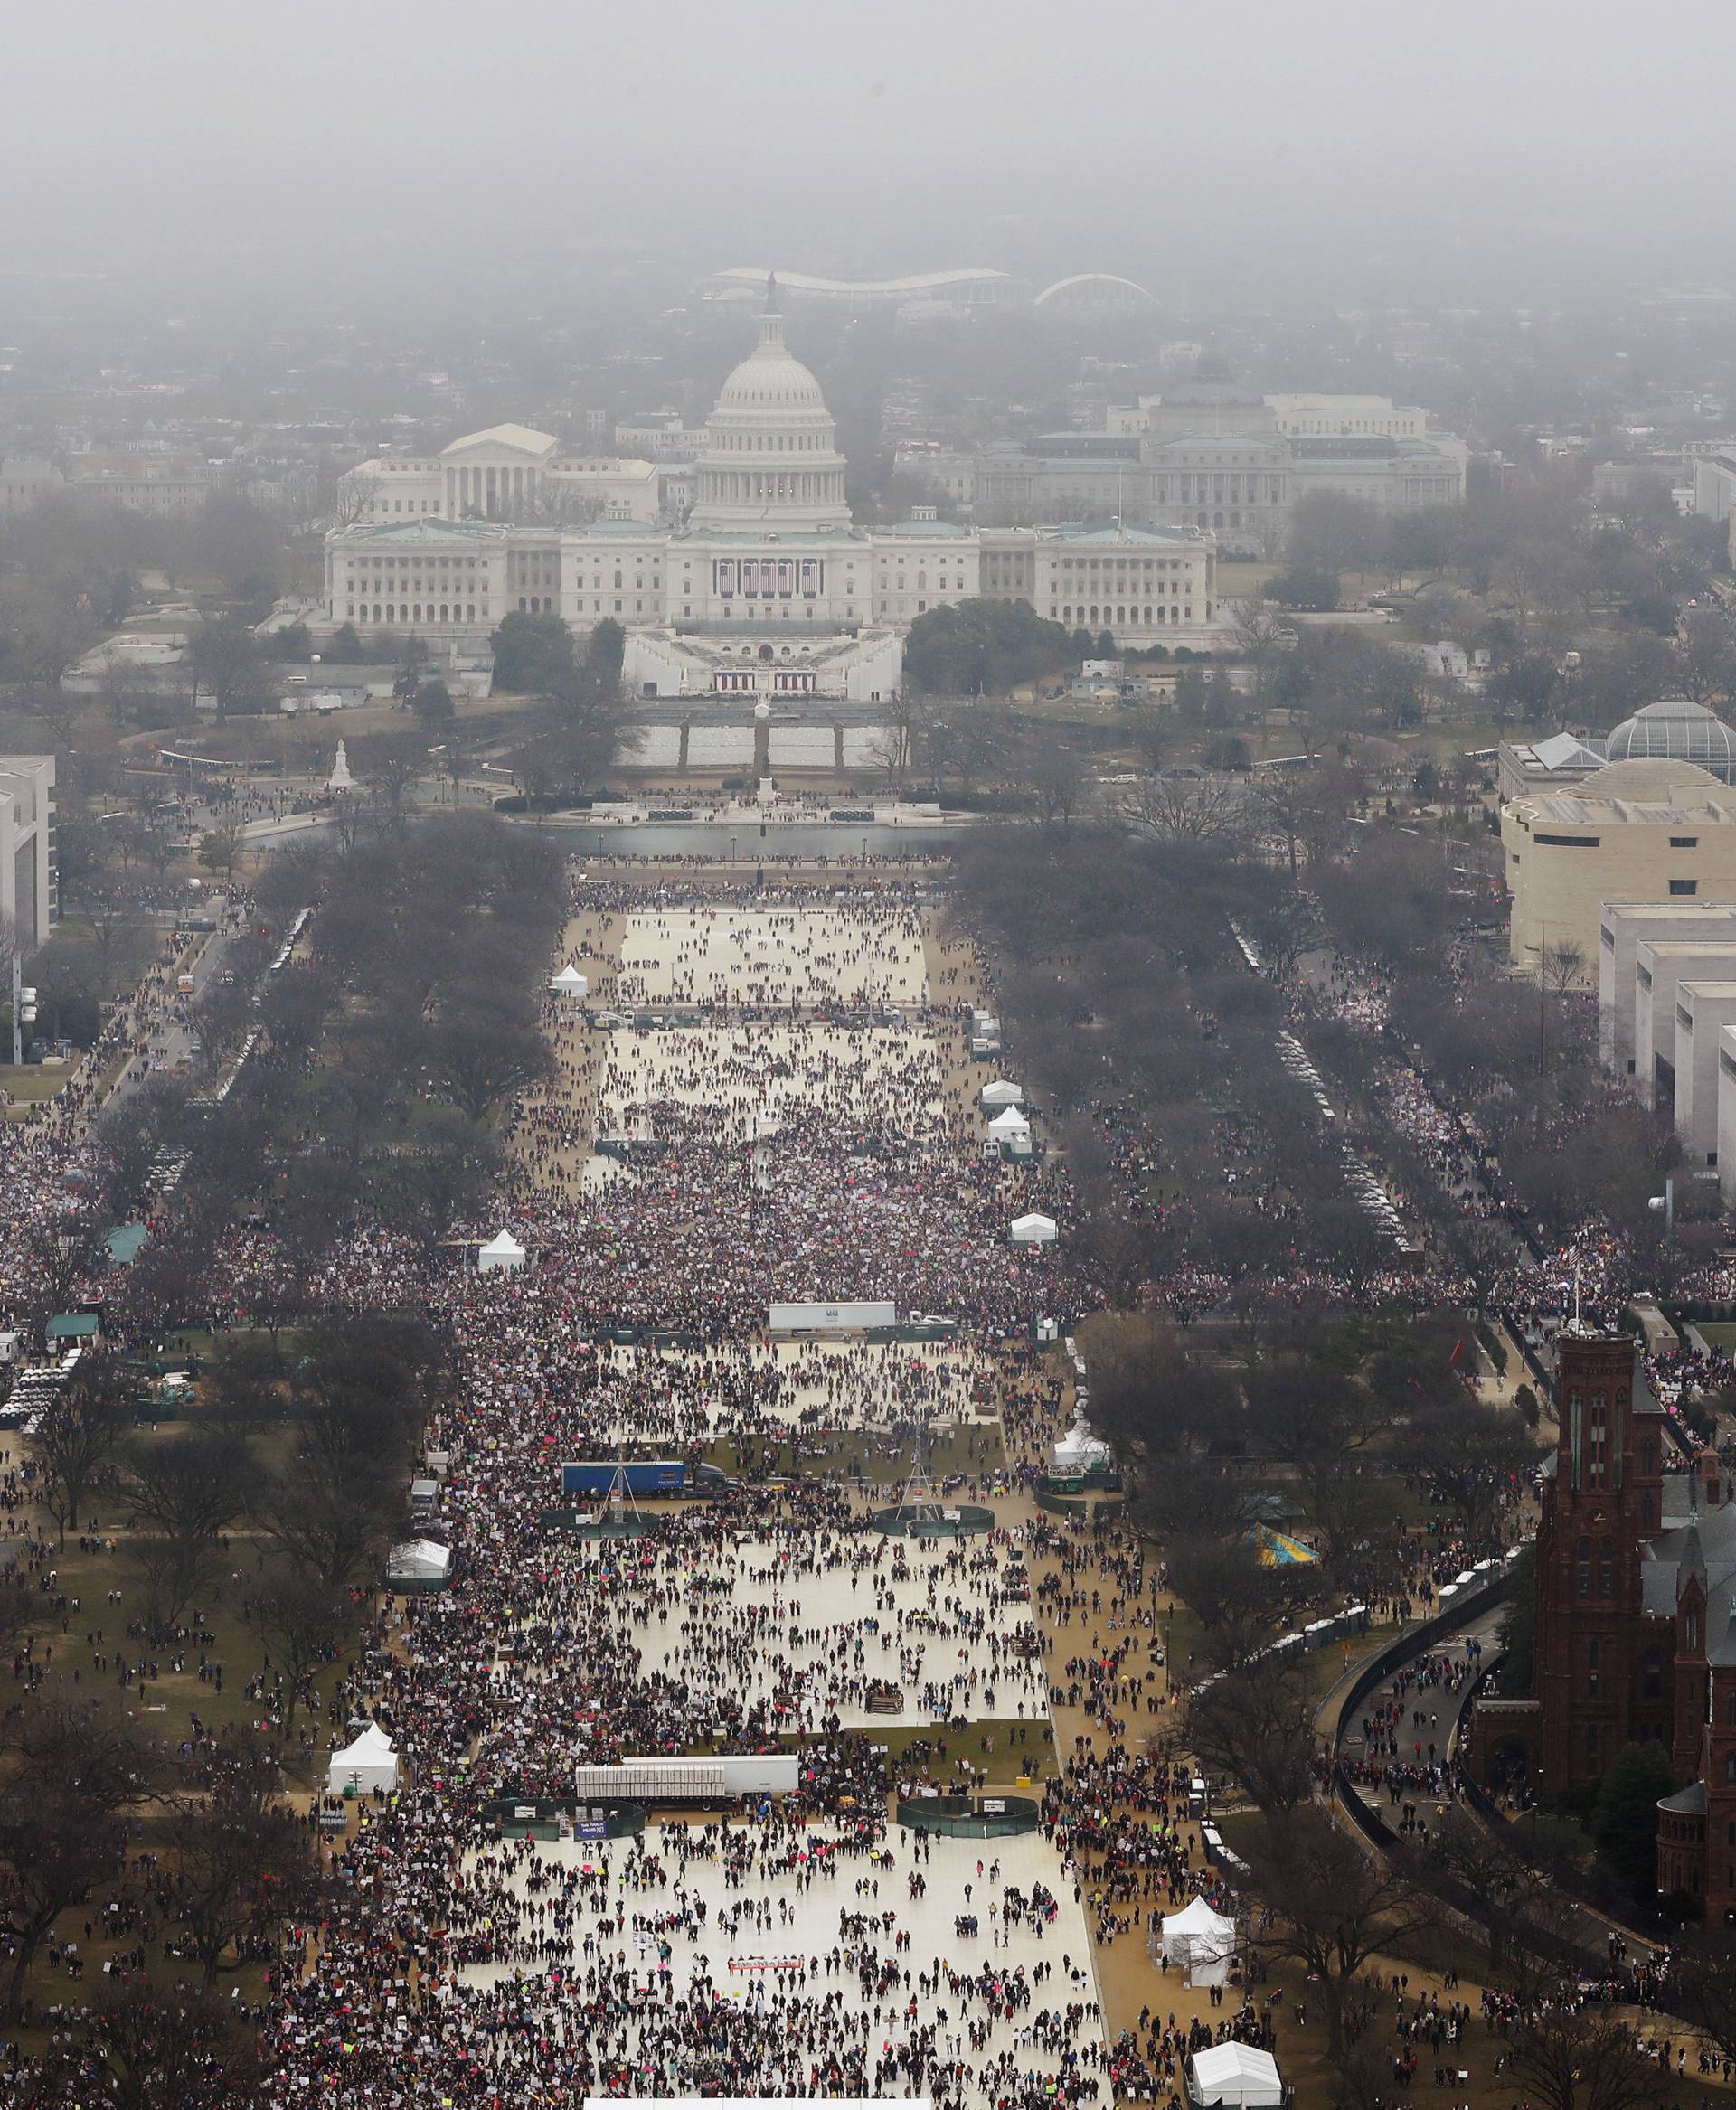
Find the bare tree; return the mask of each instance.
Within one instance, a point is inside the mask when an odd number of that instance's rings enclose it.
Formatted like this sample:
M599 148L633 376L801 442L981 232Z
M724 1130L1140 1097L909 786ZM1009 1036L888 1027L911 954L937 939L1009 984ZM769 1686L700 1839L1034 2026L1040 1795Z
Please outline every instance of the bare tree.
M1233 612L1229 633L1229 645L1233 654L1249 668L1253 677L1252 697L1257 708L1263 711L1269 698L1273 674L1281 655L1296 644L1296 633L1290 623L1267 602L1245 599L1232 604Z
M268 1573L249 1602L249 1614L261 1634L269 1661L282 1677L284 1734L289 1737L307 1682L319 1663L334 1661L351 1624L350 1606L343 1589L305 1568L288 1564Z
M207 870L232 882L236 865L241 854L245 840L242 825L239 820L229 820L220 823L202 837L198 852L198 862Z
M11 1941L11 1964L4 2011L15 2019L34 1956L61 1913L124 1866L127 1832L124 1813L155 1791L158 1763L143 1734L121 1714L89 1705L48 1701L13 1712L0 1744L0 1921Z
M259 2100L262 2067L257 2032L214 1992L166 1987L148 1977L131 1977L102 1992L91 2021L90 2035L108 2084L103 2097L118 2110L250 2110ZM75 2088L88 2086L88 2077L80 2074ZM78 2099L71 2088L62 2099Z
M339 529L354 525L367 517L372 504L378 493L379 480L372 462L365 462L343 474L338 480L330 508L330 525Z
M42 1478L40 1501L57 1528L61 1545L86 1512L90 1497L115 1457L132 1422L133 1382L112 1362L89 1363L42 1413L37 1434L37 1452Z
M1510 2030L1506 2068L1521 2078L1521 2090L1546 2110L1645 2110L1667 2100L1673 2092L1670 2075L1639 2045L1628 2022L1596 2001L1577 2011L1558 1995L1552 2001L1537 2004Z
M276 1797L277 1768L260 1753L248 1754L212 1791L208 1803L196 1806L182 1801L169 1820L174 1904L201 1968L203 1989L210 1992L224 1966L235 1971L264 1954L273 1935L315 1906L321 1889L318 1867L307 1829Z
M1402 1955L1413 1945L1437 1909L1417 1888L1409 1873L1369 1853L1360 1842L1337 1830L1325 1811L1310 1805L1293 1810L1286 1819L1266 1818L1254 1849L1257 1888L1270 1905L1269 1922L1257 1937L1257 1945L1269 1958L1296 1963L1317 1986L1326 2016L1329 2058L1336 2064L1346 2051L1346 2010L1365 1970L1378 1955Z
M1189 1737L1199 1763L1241 1784L1261 1812L1286 1816L1311 1795L1318 1773L1318 1740L1314 1725L1315 1702L1297 1650L1258 1656L1197 1693L1189 1713Z
M1141 780L1127 795L1127 809L1140 825L1160 839L1231 843L1245 832L1250 818L1248 796L1243 788L1222 776L1187 777L1173 772Z

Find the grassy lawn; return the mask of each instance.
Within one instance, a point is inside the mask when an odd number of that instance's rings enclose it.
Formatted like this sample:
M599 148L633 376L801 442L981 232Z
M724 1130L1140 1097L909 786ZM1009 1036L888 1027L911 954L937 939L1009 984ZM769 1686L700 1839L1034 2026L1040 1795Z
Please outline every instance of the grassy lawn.
M861 1733L873 1744L884 1747L889 1766L895 1773L919 1744L931 1747L927 1768L936 1779L944 1778L961 1758L981 1771L995 1785L1005 1785L1026 1775L1033 1778L1052 1778L1056 1770L1054 1745L1040 1720L1022 1724L1014 1719L994 1719L972 1724L961 1733L933 1725L907 1725L895 1717L872 1722ZM814 1734L792 1734L781 1740L787 1748L797 1749L825 1739ZM691 1746L690 1755L709 1756L720 1747L716 1743ZM1029 1741L1018 1743L1014 1740L1022 1729Z
M157 1654L158 1677L137 1680L125 1688L126 1703L172 1750L191 1732L193 1715L209 1728L261 1719L263 1708L245 1697L242 1688L260 1668L265 1653L259 1634L242 1617L241 1604L265 1550L259 1539L237 1532L224 1540L222 1578L199 1602L208 1635L202 1652L224 1672L222 1691L197 1675L202 1644L186 1646L180 1673L172 1670L173 1651ZM94 1541L103 1550L82 1550L73 1536L54 1559L59 1589L80 1601L80 1609L63 1615L50 1614L35 1623L38 1653L51 1644L54 1653L43 1693L59 1698L72 1691L121 1694L113 1669L99 1673L93 1659L100 1653L111 1662L118 1649L137 1663L143 1645L126 1639L126 1625L143 1592L123 1554L127 1535L98 1509L101 1528ZM334 1664L320 1672L318 1710L297 1710L297 1738L307 1728L317 1731L316 1748L290 1754L291 1787L305 1793L311 1787L323 1756L326 1705L342 1670ZM140 1431L152 1442L173 1443L185 1424L165 1423L156 1432ZM119 1604L108 1601L110 1590L120 1591Z
M1220 555L1217 574L1220 599L1238 598L1260 595L1281 569L1278 564L1227 557Z
M8 1094L13 1103L10 1112L13 1118L22 1118L27 1108L52 1099L62 1088L71 1073L71 1066L53 1067L28 1063L15 1068L8 1065L0 1070L0 1088Z
M1709 1348L1722 1349L1728 1352L1736 1352L1736 1323L1696 1323L1696 1329L1705 1341Z

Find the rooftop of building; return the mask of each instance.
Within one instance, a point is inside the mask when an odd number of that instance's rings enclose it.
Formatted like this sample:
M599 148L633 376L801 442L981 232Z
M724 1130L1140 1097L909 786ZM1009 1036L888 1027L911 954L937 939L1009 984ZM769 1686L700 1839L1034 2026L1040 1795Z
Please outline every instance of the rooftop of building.
M1532 743L1503 742L1505 750L1517 767L1528 774L1540 775L1563 773L1579 777L1602 768L1608 759L1597 744L1563 731Z
M1730 1631L1732 1603L1736 1598L1736 1505L1728 1501L1705 1502L1699 1473L1691 1471L1664 1475L1663 1531L1643 1544L1640 1573L1643 1611L1651 1617L1674 1618L1682 1587L1691 1578L1701 1582L1707 1597L1705 1632L1712 1661L1736 1662L1736 1651L1721 1658L1712 1651L1731 1649Z
M555 436L514 422L505 422L454 438L441 450L442 456L450 456L462 450L487 446L544 456L560 444Z
M1114 304L1142 305L1150 303L1154 297L1146 287L1124 277L1104 273L1076 273L1052 283L1035 297L1033 306L1066 305L1078 301L1104 300Z
M775 274L779 287L801 295L891 298L943 292L952 287L1017 283L1009 273L990 268L967 267L880 279L841 279L799 272L778 271ZM712 275L715 281L757 291L773 275L768 267L728 267Z
M1553 821L1585 827L1629 824L1664 824L1678 815L1691 813L1715 824L1736 820L1736 804L1731 804L1728 787L1705 769L1691 762L1654 759L1610 763L1580 781L1571 791L1526 793L1510 803L1508 809L1524 822Z

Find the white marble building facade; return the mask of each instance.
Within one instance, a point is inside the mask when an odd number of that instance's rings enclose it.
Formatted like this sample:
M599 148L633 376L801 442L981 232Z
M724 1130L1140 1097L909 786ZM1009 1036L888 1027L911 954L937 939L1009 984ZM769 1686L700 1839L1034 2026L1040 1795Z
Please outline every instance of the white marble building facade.
M669 632L719 646L735 663L750 642L759 663L784 666L805 656L835 677L852 657L872 659L873 689L890 687L887 654L870 633L901 633L923 613L980 596L1031 602L1038 614L1072 627L1112 628L1119 643L1210 645L1220 633L1214 536L1190 529L967 529L937 520L932 507L893 527L855 527L844 496L845 464L817 380L787 348L782 316L769 303L754 349L724 382L690 476L693 503L680 522L657 517L656 464L570 460L552 437L514 424L467 436L429 460L370 462L359 472L366 511L326 535L324 614L327 628L352 623L359 632L405 631L473 647L508 614L557 615L580 634L610 618L630 632ZM861 645L840 660L838 639Z

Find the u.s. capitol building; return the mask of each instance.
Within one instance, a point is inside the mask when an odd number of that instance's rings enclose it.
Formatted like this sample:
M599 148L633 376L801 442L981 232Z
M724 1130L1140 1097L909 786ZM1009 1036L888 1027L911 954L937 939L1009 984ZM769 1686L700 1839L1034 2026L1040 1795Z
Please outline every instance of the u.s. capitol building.
M513 424L467 436L427 460L378 459L352 473L355 518L326 537L326 626L353 624L360 634L414 631L430 644L475 648L508 613L558 614L579 635L611 617L628 631L624 676L637 694L665 696L741 692L885 700L901 685L903 634L920 613L974 597L1021 601L1071 629L1111 630L1119 645L1210 647L1220 631L1213 535L1123 526L976 530L939 521L929 507L895 527L857 528L845 501L846 466L817 380L788 350L772 287L754 349L728 377L707 425L684 518L672 519L654 464L567 457L553 437Z

